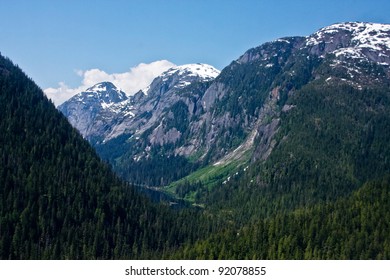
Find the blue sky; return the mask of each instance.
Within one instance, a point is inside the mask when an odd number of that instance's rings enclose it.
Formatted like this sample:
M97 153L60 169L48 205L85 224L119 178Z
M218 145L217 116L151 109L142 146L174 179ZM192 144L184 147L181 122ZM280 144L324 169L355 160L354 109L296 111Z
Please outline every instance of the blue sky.
M0 52L15 62L44 89L58 87L60 82L70 88L76 88L86 81L85 73L91 69L98 69L107 74L128 72L141 63L149 64L155 61L166 60L177 65L198 62L210 64L219 69L223 68L250 48L280 37L296 35L308 35L323 27L337 22L350 21L364 21L390 23L390 0L332 0L320 1L296 0L292 1L278 0L136 0L0 0Z

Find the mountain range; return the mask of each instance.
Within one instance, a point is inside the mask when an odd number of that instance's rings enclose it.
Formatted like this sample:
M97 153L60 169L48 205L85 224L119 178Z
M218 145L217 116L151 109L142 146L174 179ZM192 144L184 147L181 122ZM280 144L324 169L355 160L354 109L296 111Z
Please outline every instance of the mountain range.
M198 170L202 171L197 177L221 177L221 182L254 162L267 160L276 146L280 146L281 131L283 118L299 110L300 104L294 104L298 91L308 86L325 87L349 87L360 92L364 89L378 87L388 83L390 58L390 26L383 24L351 22L328 26L307 37L289 37L278 39L249 50L220 72L211 66L202 64L185 65L170 69L154 80L149 87L126 99L112 84L107 88L117 93L107 102L97 90L91 100L92 92L108 83L99 84L65 102L59 108L76 128L95 146L100 155L111 163L119 174L130 182L152 186L166 186ZM145 168L157 170L152 177L141 174Z
M109 82L102 82L76 95L56 109L35 83L8 59L0 55L0 218L0 259L321 259L390 259L390 173L390 24L347 22L328 26L306 37L285 37L250 49L221 71L204 64L191 64L174 67L154 79L150 86L130 95ZM138 190L165 195L159 203L154 203Z

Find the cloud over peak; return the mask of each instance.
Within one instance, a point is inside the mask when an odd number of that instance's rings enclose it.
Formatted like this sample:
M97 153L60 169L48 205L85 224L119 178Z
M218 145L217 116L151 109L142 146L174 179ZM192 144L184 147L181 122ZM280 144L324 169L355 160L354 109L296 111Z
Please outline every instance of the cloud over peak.
M60 82L58 88L48 88L44 90L45 94L53 101L56 106L61 104L76 94L83 91L92 86L98 83L106 81L112 82L115 85L123 90L126 94L131 95L135 94L139 90L148 86L154 78L175 65L167 60L162 60L149 63L141 63L136 66L129 69L129 71L122 73L114 73L110 74L100 69L90 69L85 71L79 70L75 73L82 77L82 84L75 88L68 87L64 82Z

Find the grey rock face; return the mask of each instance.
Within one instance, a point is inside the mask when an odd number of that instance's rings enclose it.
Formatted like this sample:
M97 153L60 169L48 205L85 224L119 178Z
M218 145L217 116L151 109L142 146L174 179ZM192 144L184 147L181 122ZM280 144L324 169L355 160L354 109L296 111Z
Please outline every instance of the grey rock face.
M224 96L227 91L226 87L223 83L215 82L207 89L204 95L201 100L201 105L205 111L209 111L210 109L217 100L221 100Z

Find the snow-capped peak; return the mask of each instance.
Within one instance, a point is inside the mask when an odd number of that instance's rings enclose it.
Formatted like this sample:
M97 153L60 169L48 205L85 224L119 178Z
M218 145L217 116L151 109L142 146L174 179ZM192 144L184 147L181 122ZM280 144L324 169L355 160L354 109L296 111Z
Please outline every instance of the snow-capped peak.
M170 76L176 74L182 76L196 76L201 78L205 80L210 80L214 79L219 75L220 71L215 68L211 65L198 63L199 64L187 64L179 66L173 67L164 72L161 76Z
M100 103L103 108L106 108L113 104L118 103L124 101L128 99L125 93L118 88L110 82L102 82L95 85L76 95L66 102L80 102L84 104L91 104Z
M216 78L220 73L220 71L210 65L200 63L196 64L187 64L173 67L164 72L159 76L155 78L151 84L147 87L141 90L144 94L148 95L152 91L154 91L156 87L160 88L162 83L164 84L162 92L172 88L181 89L188 86L194 82L203 81L210 81ZM159 92L161 93L161 89Z
M389 57L390 47L390 24L367 23L361 22L348 22L344 23L339 23L325 27L310 36L306 37L306 47L316 47L322 44L325 52L335 53L336 57L343 56L353 58L368 58L367 52L377 52L379 57L382 57L382 59L375 59L382 64L386 64L387 59L383 59L385 57Z
M96 84L88 89L84 92L104 92L108 90L121 91L115 85L110 82L103 82Z
M327 36L331 36L336 34L341 31L345 31L351 34L352 38L352 42L354 46L373 48L379 50L383 47L390 49L390 24L367 23L361 22L348 22L344 23L340 23L331 25L323 28L318 31L312 35L308 37L307 45L315 45L321 43Z
M102 83L98 83L100 84L94 85L94 86L87 89L86 92L98 92L105 91L107 90L106 86Z

